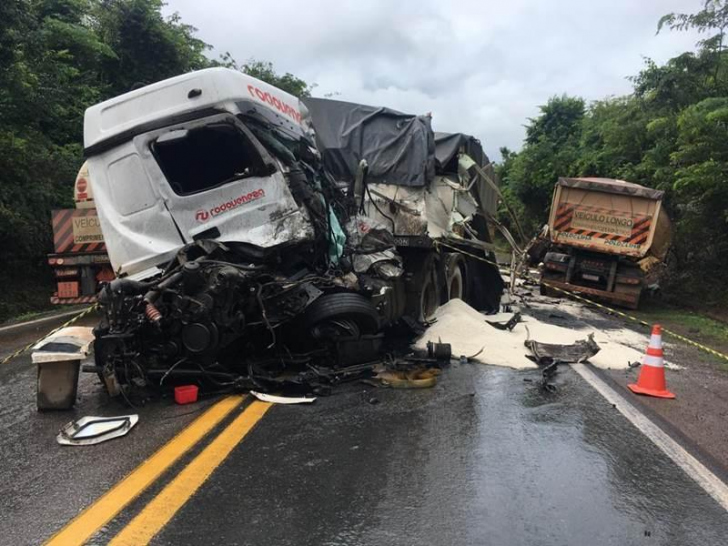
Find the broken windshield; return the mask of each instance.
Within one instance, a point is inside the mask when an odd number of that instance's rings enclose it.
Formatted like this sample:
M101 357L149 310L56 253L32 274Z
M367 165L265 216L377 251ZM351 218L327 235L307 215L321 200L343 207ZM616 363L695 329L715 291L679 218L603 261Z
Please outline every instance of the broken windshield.
M208 190L233 181L252 176L264 176L269 174L265 162L249 138L235 125L228 123L214 123L199 128L175 130L161 136L151 144L152 152L172 189L179 195L188 195Z

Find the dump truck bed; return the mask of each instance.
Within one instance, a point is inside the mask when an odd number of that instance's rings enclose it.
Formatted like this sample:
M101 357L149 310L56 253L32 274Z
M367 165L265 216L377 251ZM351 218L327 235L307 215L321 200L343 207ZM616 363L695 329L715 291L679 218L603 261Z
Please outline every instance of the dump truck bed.
M664 245L662 239L669 239L669 222L661 209L663 192L620 180L597 178L560 178L556 185L549 221L549 229L552 242L594 251L643 259L653 246L661 250ZM659 255L661 251L652 253Z

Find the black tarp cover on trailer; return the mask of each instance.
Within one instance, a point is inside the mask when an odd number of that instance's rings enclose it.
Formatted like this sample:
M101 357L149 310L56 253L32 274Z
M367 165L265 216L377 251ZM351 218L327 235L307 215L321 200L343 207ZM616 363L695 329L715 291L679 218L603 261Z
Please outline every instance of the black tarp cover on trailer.
M365 159L369 165L368 180L372 183L383 183L417 187L427 185L435 175L435 141L429 117L406 114L384 107L376 107L320 98L303 98L303 102L308 109L316 135L317 146L328 171L338 180L349 181L355 177L360 160Z
M457 173L457 155L462 150L476 162L479 166L483 167L489 164L489 160L482 147L480 141L473 136L461 133L453 133L435 132L434 136L435 140L435 154L438 172Z

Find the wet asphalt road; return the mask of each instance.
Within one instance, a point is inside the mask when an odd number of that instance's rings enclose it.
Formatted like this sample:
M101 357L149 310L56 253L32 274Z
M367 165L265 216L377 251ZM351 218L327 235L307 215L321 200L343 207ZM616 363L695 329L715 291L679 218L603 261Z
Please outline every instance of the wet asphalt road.
M569 368L562 368L556 379L557 393L544 393L537 387L538 371L521 372L482 365L453 365L433 390L397 391L352 384L310 406L274 406L153 540L152 544L406 545L410 544L579 545L587 544L642 545L728 544L728 514ZM36 414L34 407L34 373L26 358L0 370L0 489L0 544L36 544L43 541L196 417L202 404L178 408L165 400L140 409L141 424L125 438L91 448L60 448L53 439L58 428L73 417L90 414L110 415L127 410L105 398L93 377L84 377L78 408L70 414ZM97 535L92 542L101 545L114 537L199 450L182 460Z

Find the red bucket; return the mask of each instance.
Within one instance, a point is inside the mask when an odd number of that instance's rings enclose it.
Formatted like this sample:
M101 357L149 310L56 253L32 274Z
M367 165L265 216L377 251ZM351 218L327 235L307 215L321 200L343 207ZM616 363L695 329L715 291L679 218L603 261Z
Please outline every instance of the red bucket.
M186 385L184 386L179 386L174 388L174 394L175 402L180 405L192 403L196 402L198 398L198 386L194 385Z

